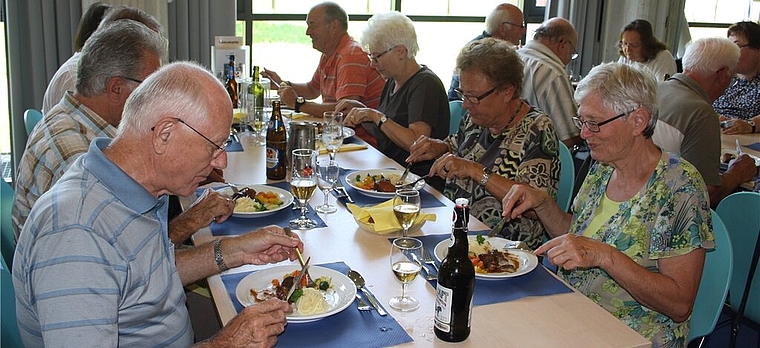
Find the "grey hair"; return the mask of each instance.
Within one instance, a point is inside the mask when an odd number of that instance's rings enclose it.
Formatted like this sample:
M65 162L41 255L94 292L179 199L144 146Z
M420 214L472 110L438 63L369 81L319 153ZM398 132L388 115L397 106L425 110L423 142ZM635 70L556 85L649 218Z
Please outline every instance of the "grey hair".
M416 32L412 21L406 16L398 12L388 12L375 14L369 19L361 37L361 41L366 51L369 52L371 48L382 52L398 45L404 45L407 49L407 56L410 58L415 57L419 49Z
M318 8L325 8L325 22L330 23L337 20L344 31L348 31L348 16L344 9L336 3L332 2L323 2L312 7L310 12Z
M141 23L130 20L119 20L99 29L88 39L82 50L77 70L76 90L87 98L104 93L107 87L107 82L110 78L118 76L136 78L144 69L147 53L153 53L160 58L164 55L167 49L167 41L159 34L149 29Z
M728 39L723 37L710 37L699 39L695 41L686 48L686 51L682 59L683 68L684 72L693 72L703 74L709 74L714 73L724 67L728 67L731 72L734 72L740 56L740 49L735 43Z
M604 107L618 114L629 112L641 107L649 111L650 119L642 134L647 138L651 137L658 119L657 92L657 83L654 75L643 67L630 65L622 63L613 62L599 65L591 69L588 75L578 84L574 95L576 102L581 103L588 96L594 94L599 96Z
M210 85L217 84L219 89L224 90L221 82L217 79L205 68L193 62L175 62L164 66L150 76L132 92L125 104L121 122L117 132L117 138L123 134L140 134L147 133L161 119L167 117L178 117L191 124L198 125L205 124L213 120L214 104L211 99L214 95L208 93Z
M521 12L517 7L511 4L503 3L498 6L486 16L485 22L486 26L485 30L489 35L493 35L497 31L499 26L504 22L509 22L517 24L517 22L521 22L524 20L522 19L511 18L511 13L509 10L510 7L514 7Z
M142 23L152 30L163 35L163 27L156 19L156 18L140 9L126 6L114 6L106 12L101 22L99 27L103 27L118 20L129 19Z
M523 63L512 44L507 41L496 39L491 37L487 37L467 44L460 52L456 60L456 70L457 74L461 75L462 71L475 71L485 75L490 82L496 87L502 88L508 84L513 86L515 90L514 94L517 99L522 95L522 86L524 73L523 70Z

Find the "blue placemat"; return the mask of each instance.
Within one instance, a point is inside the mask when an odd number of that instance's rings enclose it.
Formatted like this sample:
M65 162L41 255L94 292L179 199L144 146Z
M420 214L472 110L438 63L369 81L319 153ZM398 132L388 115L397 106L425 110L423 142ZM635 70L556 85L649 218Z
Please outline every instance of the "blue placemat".
M278 338L278 346L287 347L383 347L397 345L414 341L392 316L380 316L375 310L367 311L359 311L355 302L341 312L318 321L307 323L289 323L282 334ZM251 273L223 274L221 278L237 312L241 311L243 307L236 298L235 290L240 280ZM319 265L345 274L351 269L343 262L332 263Z
M760 151L760 142L755 142L755 143L744 145L743 146L756 151Z
M301 214L300 210L294 210L289 206L271 215L255 218L244 218L231 216L228 220L221 224L213 223L210 226L213 236L230 236L239 235L246 232L270 225L275 225L284 227L288 225L290 220L297 218ZM326 227L326 223L317 214L312 207L309 207L307 216L317 222L317 228ZM270 185L290 191L290 184L287 182L278 182L269 184ZM200 194L203 189L200 189L195 193Z
M386 201L389 199L369 197L356 190L346 183L346 175L357 170L355 169L348 169L340 168L340 179L343 183L345 188L350 196L354 200L356 205L360 206L375 205ZM424 208L442 207L446 205L428 192L420 189L421 207ZM334 191L333 193L337 198L337 194Z
M530 296L543 296L573 292L570 288L551 274L543 266L539 266L534 270L526 274L512 278L508 278L501 280L482 280L476 278L473 304L477 306L510 301ZM431 235L416 237L422 241L425 248L431 252L439 242L450 237L448 233L441 235ZM485 235L490 231L470 231L469 234L474 235L481 234ZM428 282L435 288L438 283L433 280ZM440 266L440 262L436 260L436 264Z
M244 151L242 145L239 141L236 140L236 137L231 137L229 138L229 142L225 150L228 152L240 152ZM242 136L238 133L237 138L238 139Z

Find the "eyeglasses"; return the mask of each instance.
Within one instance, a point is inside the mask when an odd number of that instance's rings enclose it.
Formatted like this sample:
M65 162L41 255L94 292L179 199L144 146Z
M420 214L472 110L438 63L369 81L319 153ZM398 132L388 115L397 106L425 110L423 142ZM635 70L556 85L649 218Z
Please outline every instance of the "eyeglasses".
M502 24L508 24L519 28L523 28L525 27L525 23L518 24L507 21L503 21Z
M117 76L123 79L138 83L139 84L143 83L144 80L135 79L130 77L122 76Z
M745 47L747 47L751 45L748 43L746 44L737 44L737 46L741 49Z
M396 48L399 45L397 45L390 48L383 52L376 54L369 54L367 55L369 60L374 63L377 63L380 58L384 55Z
M597 133L600 131L600 127L613 121L617 119L632 113L635 109L628 112L623 113L609 119L601 122L591 121L583 121L577 117L573 117L572 120L573 124L580 130L585 125L590 132Z
M625 42L623 41L619 41L617 45L621 48L626 48L636 49L642 46L641 42L637 44Z
M225 142L222 146L218 145L206 136L187 123L183 120L179 118L174 117L172 118L185 125L193 131L202 137L216 148L212 154L212 158L217 158L221 153L225 151L227 146L230 142ZM150 128L152 132L155 128L155 126Z
M455 88L455 91L459 98L461 98L468 101L472 104L474 105L478 105L482 99L483 99L492 94L497 88L498 87L493 87L493 88L487 91L479 96L473 96L465 95L463 91L459 88Z

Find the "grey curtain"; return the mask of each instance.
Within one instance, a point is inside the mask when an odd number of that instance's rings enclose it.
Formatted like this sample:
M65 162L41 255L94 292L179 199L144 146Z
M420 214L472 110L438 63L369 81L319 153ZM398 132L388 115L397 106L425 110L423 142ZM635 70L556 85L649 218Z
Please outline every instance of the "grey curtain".
M26 134L23 121L24 110L31 108L40 109L44 93L49 80L61 64L73 54L73 40L82 11L81 0L27 0L25 1L6 1L6 32L8 64L9 111L11 118L13 167L16 168L26 142Z
M191 60L210 68L211 64L211 47L214 43L214 36L234 36L236 20L236 0L171 0L169 4L169 30L168 35L170 44L169 55L171 60Z

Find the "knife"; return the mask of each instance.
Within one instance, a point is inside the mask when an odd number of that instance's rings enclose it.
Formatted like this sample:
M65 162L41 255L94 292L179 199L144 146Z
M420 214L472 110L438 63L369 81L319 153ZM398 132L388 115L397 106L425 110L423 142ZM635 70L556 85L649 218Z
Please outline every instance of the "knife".
M302 255L302 254L298 248L294 248L299 262L303 268L306 264ZM292 231L290 227L287 226L283 228L286 236L291 237L292 237ZM305 271L307 280L307 285L311 283L313 283L312 279L308 273L308 271Z
M502 218L493 228L490 232L489 231L488 237L493 237L497 235L502 230L505 223L506 223L506 219L504 218Z
M303 278L304 274L306 274L310 261L310 257L309 257L304 265L302 266L301 271L297 277L295 278L293 286L291 288L288 293L285 300L289 302L289 300L296 289L301 287L300 284Z
M739 139L736 139L735 144L736 148L737 156L741 156L743 154L740 143L739 144Z
M339 178L334 189L339 195L339 197L344 198L345 198L348 203L355 203L355 202L348 193L346 189L343 184L343 180Z

